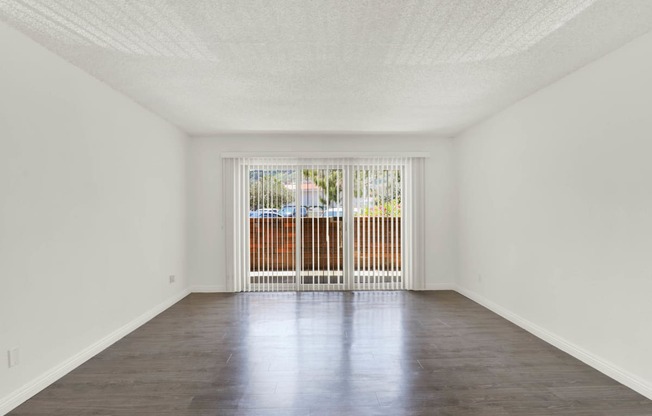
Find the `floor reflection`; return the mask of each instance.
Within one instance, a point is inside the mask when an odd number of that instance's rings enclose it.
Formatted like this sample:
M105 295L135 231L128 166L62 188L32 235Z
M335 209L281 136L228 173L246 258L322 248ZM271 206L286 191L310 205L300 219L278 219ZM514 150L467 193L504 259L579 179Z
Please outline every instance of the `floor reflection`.
M454 292L290 292L286 293L192 294L18 407L11 415L155 415L159 416L298 415L412 415L501 416L552 415L631 416L652 414L652 402Z
M378 406L376 393L380 388L396 393L409 382L405 376L422 369L404 344L411 342L405 335L404 327L418 325L418 321L404 315L404 294L400 292L302 292L298 293L251 293L238 295L239 309L239 332L231 335L231 339L244 341L242 349L231 361L243 369L243 376L249 377L252 384L259 385L277 382L273 394L251 393L246 400L259 407L275 407L282 403L286 406L294 407L327 402L348 404Z

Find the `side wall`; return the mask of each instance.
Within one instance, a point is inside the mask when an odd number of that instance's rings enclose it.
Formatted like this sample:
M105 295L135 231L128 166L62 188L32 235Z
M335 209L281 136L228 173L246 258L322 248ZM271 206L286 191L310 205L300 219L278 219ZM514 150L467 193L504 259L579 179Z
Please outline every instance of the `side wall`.
M188 292L185 273L185 172L187 136L112 89L53 54L20 33L0 23L0 414L4 413L102 348ZM20 349L20 365L8 369L7 350ZM176 283L170 284L168 275L176 275Z
M426 162L425 168L426 182L426 289L450 288L454 287L456 262L454 203L452 140L426 137L384 135L372 136L311 136L263 135L257 136L228 136L191 139L189 163L189 274L194 291L222 291L226 290L225 271L225 236L222 221L222 168L220 155L224 152L259 152L263 151L280 152L393 152L429 152L431 156Z
M463 293L497 310L647 396L652 398L652 327L649 322L652 310L652 115L652 34L648 34L559 81L475 127L457 139L459 194L459 284Z

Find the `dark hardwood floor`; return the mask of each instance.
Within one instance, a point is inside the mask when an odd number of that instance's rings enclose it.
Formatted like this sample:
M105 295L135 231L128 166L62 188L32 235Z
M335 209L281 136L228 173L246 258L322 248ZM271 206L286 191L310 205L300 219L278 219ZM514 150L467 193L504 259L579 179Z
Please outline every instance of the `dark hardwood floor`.
M454 292L310 292L302 293L192 294L13 411L10 415L182 415L364 415L547 416L551 415L600 416L652 416L652 402Z

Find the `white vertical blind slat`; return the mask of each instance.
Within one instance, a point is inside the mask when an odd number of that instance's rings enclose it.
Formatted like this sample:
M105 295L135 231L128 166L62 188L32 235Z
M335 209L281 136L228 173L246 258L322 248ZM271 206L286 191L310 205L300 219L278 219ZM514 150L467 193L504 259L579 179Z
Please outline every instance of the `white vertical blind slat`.
M273 290L278 292L282 280L281 276L282 274L281 269L282 269L280 261L281 257L281 252L277 249L275 252L275 257L274 268L275 270L273 282ZM275 246L280 247L282 225L277 217L272 218L274 225ZM280 196L276 192L275 195L276 197L274 203L273 208L280 207ZM280 160L275 160L275 170L279 172L281 168L280 164ZM278 184L275 183L274 186L278 188Z
M406 244L404 257L405 259L405 270L406 280L405 284L409 287L412 283L412 264L410 260L412 252L412 244ZM405 190L406 196L405 201L407 206L405 211L406 217L412 218L412 175L406 174L406 185ZM412 235L412 228L408 221L405 221L405 236L402 241L408 241ZM407 174L412 168L411 164L408 162L406 169Z
M386 212L387 205L386 198L388 190L387 188L388 184L388 178L385 173L388 172L388 161L385 161L381 170L381 174L384 186L383 187L382 196L383 194L382 201L383 206L382 213L383 213L381 221L381 251L382 255L381 260L381 286L384 291L388 288L387 283L388 272L386 262L385 263L386 255L386 232L385 234L387 211Z
M235 273L241 275L240 262L240 258L242 246L241 241L241 235L238 228L239 222L233 224L237 227L235 232L238 244L234 247L235 249L235 267L234 269ZM242 191L240 184L240 165L238 162L237 167L237 173L234 178L235 182L235 185L238 197L234 201L234 211L237 220L240 212L241 191Z

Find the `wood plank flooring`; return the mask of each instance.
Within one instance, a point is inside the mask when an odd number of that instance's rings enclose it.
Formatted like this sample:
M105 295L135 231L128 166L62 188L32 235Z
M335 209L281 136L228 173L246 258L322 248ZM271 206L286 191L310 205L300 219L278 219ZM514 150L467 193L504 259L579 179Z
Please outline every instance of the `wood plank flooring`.
M308 292L298 293L192 294L14 410L10 415L97 415L101 416L144 415L221 415L372 415L539 416L562 415L589 416L652 416L652 402L524 331L455 292Z

